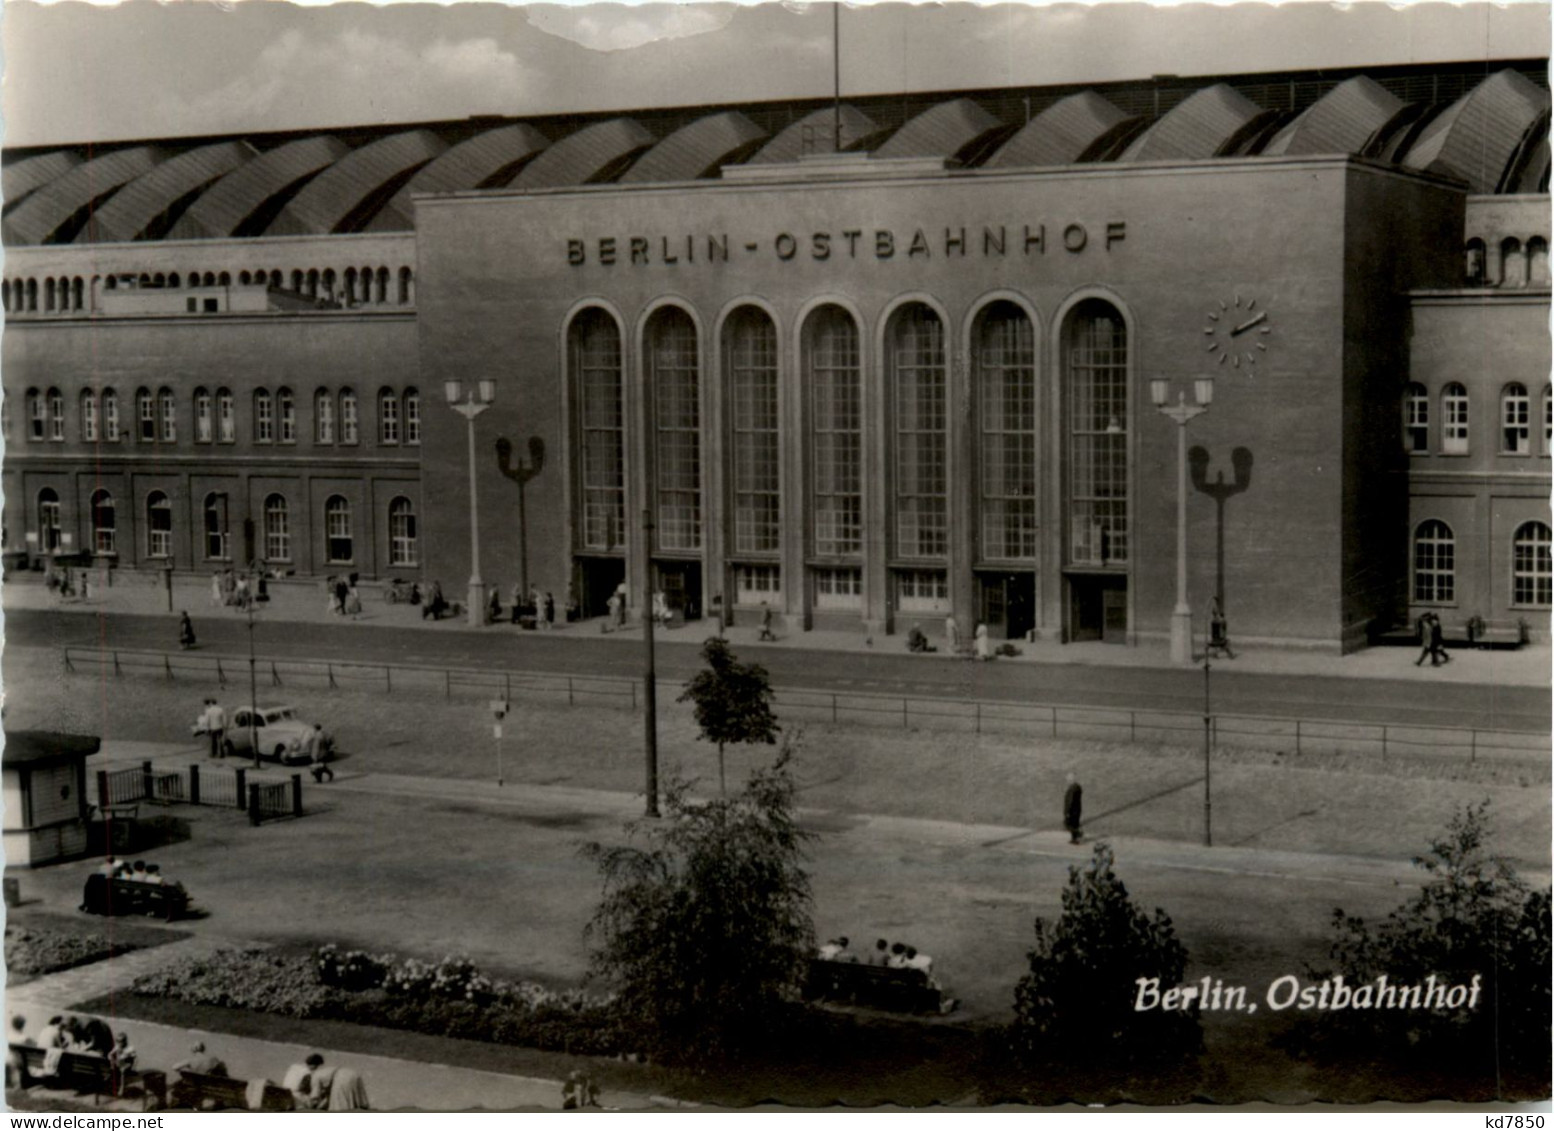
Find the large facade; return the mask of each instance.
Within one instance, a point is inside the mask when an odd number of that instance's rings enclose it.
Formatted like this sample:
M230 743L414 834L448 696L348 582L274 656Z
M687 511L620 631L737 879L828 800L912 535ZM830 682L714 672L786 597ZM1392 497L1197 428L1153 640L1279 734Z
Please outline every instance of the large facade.
M347 138L276 139L237 153L214 144L123 147L115 191L52 152L7 161L6 238L6 550L88 549L107 561L201 569L235 558L295 573L421 574L455 590L470 571L469 431L443 400L445 382L495 381L495 403L474 422L482 578L509 588L520 575L596 614L621 581L638 609L651 586L692 619L719 603L738 620L770 608L797 630L989 624L995 636L1130 642L1166 636L1176 596L1178 426L1152 403L1154 381L1191 401L1211 376L1212 404L1189 425L1188 598L1201 611L1218 595L1240 639L1344 650L1430 606L1450 619L1545 632L1550 599L1548 95L1538 62L1468 67L1026 92L561 121L428 127ZM493 452L498 437L545 458L524 486Z

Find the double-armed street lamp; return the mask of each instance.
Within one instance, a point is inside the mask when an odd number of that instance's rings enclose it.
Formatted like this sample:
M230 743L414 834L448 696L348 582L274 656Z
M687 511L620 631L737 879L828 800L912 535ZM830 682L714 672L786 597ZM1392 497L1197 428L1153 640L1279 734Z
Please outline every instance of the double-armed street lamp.
M471 550L471 573L468 584L467 605L467 621L472 626L483 625L486 598L484 585L480 576L479 529L477 487L475 432L475 417L490 407L495 395L495 380L481 379L470 384L466 392L466 383L458 378L444 381L444 390L447 404L466 419L468 428L469 490Z
M1177 582L1176 601L1171 623L1171 658L1174 663L1189 665L1192 661L1192 621L1187 595L1187 530L1186 507L1188 492L1188 453L1185 428L1189 421L1207 411L1213 397L1213 377L1199 376L1193 379L1196 404L1187 404L1186 391L1178 391L1176 403L1169 403L1170 381L1162 376L1150 380L1151 399L1157 410L1178 425L1178 449Z

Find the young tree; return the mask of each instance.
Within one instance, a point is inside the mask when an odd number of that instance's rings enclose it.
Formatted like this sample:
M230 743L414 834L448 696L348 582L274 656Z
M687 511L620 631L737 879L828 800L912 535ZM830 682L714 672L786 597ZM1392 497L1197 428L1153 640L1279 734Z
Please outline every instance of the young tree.
M583 853L597 864L603 881L603 898L586 931L592 945L591 974L615 988L620 1015L657 1060L698 1066L728 1061L751 1049L780 1022L783 1011L798 1000L813 943L810 880L802 865L804 843L811 835L796 826L789 743L771 767L754 772L738 795L705 803L691 802L685 781L672 782L665 794L665 820L631 822L627 831L646 845L586 846Z
M693 702L695 719L701 730L700 738L717 744L718 752L720 795L726 795L724 750L729 743L775 744L779 726L770 706L771 692L768 674L762 665L738 663L725 640L710 637L704 644L702 654L706 667L688 682L678 702Z

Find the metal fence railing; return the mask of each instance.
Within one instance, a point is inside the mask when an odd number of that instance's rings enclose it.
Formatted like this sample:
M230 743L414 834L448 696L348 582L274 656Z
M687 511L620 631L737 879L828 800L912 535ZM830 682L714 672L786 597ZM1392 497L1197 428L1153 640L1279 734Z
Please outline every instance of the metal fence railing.
M275 783L253 783L248 786L248 801L247 810L250 821L256 825L266 820L282 817L302 815L300 775L293 775L289 780Z
M994 734L1196 745L1203 737L1204 718L1202 712L884 695L779 687L774 690L773 705L786 719ZM1548 730L1510 730L1413 723L1378 723L1285 716L1213 713L1211 723L1214 740L1234 747L1283 751L1297 756L1331 754L1428 757L1466 761L1546 762L1551 751ZM636 678L369 663L262 658L256 660L255 678L266 688L375 690L390 694L436 694L448 699L530 698L573 705L607 705L636 709L642 682ZM138 675L247 691L248 659L215 655L65 647L66 672L84 669L121 676ZM678 690L677 685L662 684L659 695Z
M285 794L261 793L261 819L283 815L302 816L302 799L300 775L293 775L286 781L278 783L249 783L247 767L221 767L193 764L182 770L158 768L148 761L132 768L97 771L97 805L105 814L140 802L181 803L238 809L253 815L252 807L256 789L281 789Z

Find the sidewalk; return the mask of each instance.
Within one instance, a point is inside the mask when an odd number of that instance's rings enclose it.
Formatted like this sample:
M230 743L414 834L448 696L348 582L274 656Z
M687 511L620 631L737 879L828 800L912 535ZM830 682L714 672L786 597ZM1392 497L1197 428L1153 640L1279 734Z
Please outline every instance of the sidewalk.
M1551 646L1538 642L1513 650L1455 650L1453 662L1437 668L1414 666L1415 651L1396 647L1374 647L1344 656L1304 650L1238 647L1235 659L1215 659L1215 670L1504 686L1545 687L1551 684ZM6 610L51 610L89 614L169 615L169 647L176 636L174 621L177 611L188 610L198 632L202 619L242 619L235 609L212 607L209 578L178 576L173 579L172 612L159 575L123 573L111 588L93 587L88 598L61 602L46 590L39 575L24 575L5 584L0 602ZM1000 657L1000 663L1175 669L1167 642L1147 642L1131 648L1096 642L1064 644L1050 639L1019 643L1020 657ZM861 632L781 630L777 642L759 642L759 626L753 624L730 627L724 636L742 652L756 657L763 649L871 654L905 654L905 634L872 639ZM460 620L426 621L418 607L384 600L382 587L370 583L362 586L363 614L347 620L363 626L418 627L430 632L511 635L525 631L506 623L473 627ZM327 612L322 581L271 581L262 615L266 621L337 623L342 619ZM570 624L558 623L552 632L537 635L566 639L614 640L624 647L642 641L640 623L606 634L603 617ZM660 642L698 644L711 630L710 620L658 630ZM940 652L919 657L924 664L968 662L964 657Z

